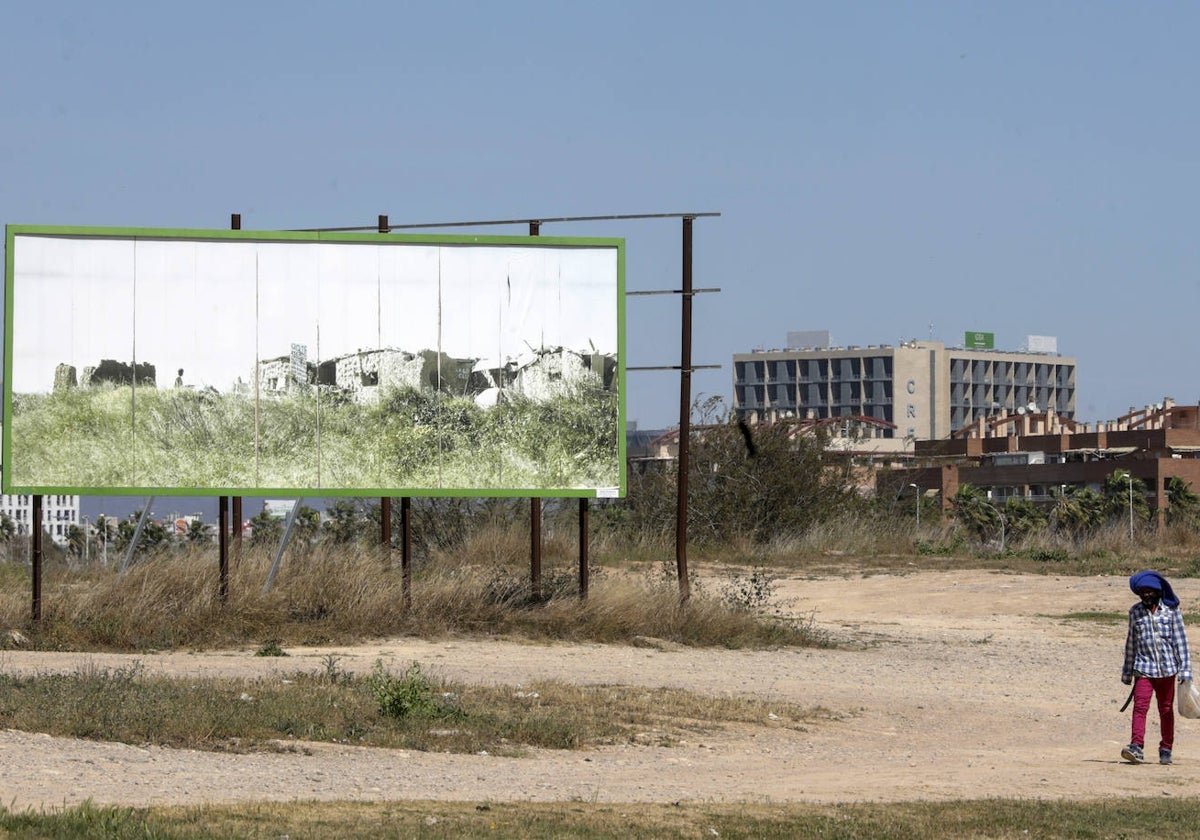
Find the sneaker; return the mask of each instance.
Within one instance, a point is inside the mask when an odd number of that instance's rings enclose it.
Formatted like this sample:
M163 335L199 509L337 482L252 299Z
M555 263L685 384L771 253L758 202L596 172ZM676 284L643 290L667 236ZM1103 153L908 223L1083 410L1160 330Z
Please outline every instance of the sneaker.
M1121 750L1121 757L1131 763L1137 764L1144 763L1145 759L1142 747L1136 744L1131 744Z
M1159 763L1162 765L1169 765L1173 764L1171 750L1167 749L1159 749Z

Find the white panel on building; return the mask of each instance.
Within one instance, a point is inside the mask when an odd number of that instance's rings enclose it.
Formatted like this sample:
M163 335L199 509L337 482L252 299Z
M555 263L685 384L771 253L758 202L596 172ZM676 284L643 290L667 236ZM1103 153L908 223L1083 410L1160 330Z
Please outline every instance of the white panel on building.
M1055 354L1058 352L1056 336L1045 336L1029 335L1027 338L1027 351L1031 353L1042 353Z
M827 348L831 346L831 336L829 330L811 330L809 331L788 331L787 336L787 348Z

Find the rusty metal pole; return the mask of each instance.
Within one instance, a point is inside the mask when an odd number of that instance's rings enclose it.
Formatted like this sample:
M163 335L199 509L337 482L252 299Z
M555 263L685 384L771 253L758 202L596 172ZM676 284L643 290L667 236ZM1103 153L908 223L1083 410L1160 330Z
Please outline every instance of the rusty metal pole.
M530 553L530 564L531 598L536 601L540 600L542 595L541 544L541 512L542 506L540 497L531 498L530 511L530 532L531 536ZM540 221L529 221L529 235L534 238L540 234Z
M676 550L677 574L680 600L686 602L690 596L687 562L687 530L691 385L692 363L692 309L693 299L692 250L693 218L687 216L683 217L682 239L682 315L680 401L677 491Z
M400 504L401 526L401 570L402 596L405 608L411 608L411 574L412 570L411 553L411 499L407 497L401 497Z
M392 497L384 496L380 498L381 520L381 543L383 558L386 563L390 559L392 540L392 529L391 525L392 511ZM377 220L379 234L389 233L390 228L388 214L379 214Z
M42 580L43 558L43 495L33 495L32 500L31 544L32 556L31 560L32 568L32 594L31 615L33 622L40 622L42 618Z
M380 544L382 549L383 559L386 563L390 557L392 541L392 530L391 526L392 512L392 498L384 496L380 498L381 522L381 527Z
M585 497L579 498L578 527L579 572L578 577L579 597L582 601L587 599L589 582L588 528L589 500Z
M228 600L229 578L229 560L228 553L229 531L229 496L219 496L218 516L219 552L219 566L218 601L223 604Z
M243 520L242 503L242 497L236 495L232 500L232 518L231 520L233 553L240 562L242 548L242 524ZM230 219L231 230L237 231L242 229L241 214L232 212ZM226 554L225 567L228 568L228 557Z
M230 521L232 554L235 561L240 562L242 546L243 500L241 496L234 496L231 500L231 523Z

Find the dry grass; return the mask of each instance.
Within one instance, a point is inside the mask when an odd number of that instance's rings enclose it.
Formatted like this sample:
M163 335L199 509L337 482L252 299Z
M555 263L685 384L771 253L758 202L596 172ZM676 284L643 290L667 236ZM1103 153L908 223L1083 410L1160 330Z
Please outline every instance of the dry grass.
M1191 836L1200 817L1198 800L1160 797L1104 802L1074 802L988 799L937 803L920 802L830 805L788 804L721 804L686 802L666 804L533 803L455 802L319 803L308 802L260 803L250 805L140 809L84 805L59 811L21 814L0 808L0 830L6 836L76 838L324 837L369 839L402 837L447 838L521 837L529 840L718 837L739 840L854 840L861 837L918 840L933 838L1147 838Z
M510 635L532 638L627 642L644 635L689 645L737 647L822 644L826 640L809 624L784 621L701 592L682 604L674 581L655 573L634 575L595 570L586 602L579 599L576 570L554 557L570 542L548 539L541 597L533 599L528 579L527 540L518 527L481 533L459 556L439 556L414 570L410 606L406 607L399 564L381 558L378 550L322 546L288 555L270 593L262 592L272 558L264 551L247 550L231 570L227 601L218 600L216 557L212 549L188 549L139 562L122 578L112 568L49 566L43 580L43 620L35 627L29 621L29 580L24 566L0 563L0 627L21 628L40 648L140 650L225 647L274 641L291 644L343 643L388 636Z
M335 661L316 673L300 672L256 678L175 678L146 675L138 663L117 669L85 667L68 674L0 675L0 727L96 740L222 751L297 750L307 741L334 742L359 746L512 755L529 748L571 749L618 743L670 745L693 733L709 733L732 724L771 728L803 729L808 722L833 716L823 709L804 709L793 703L738 696L708 697L684 690L622 686L578 686L556 681L536 681L517 689L501 685L473 685L444 680L414 664L396 675L378 668L368 676L355 676L338 668Z
M1200 536L1192 529L1170 528L1162 535L1139 531L1131 544L1126 529L1115 524L1079 541L1046 529L1000 544L981 544L952 523L924 521L918 534L913 521L851 516L814 526L805 533L764 544L745 539L691 547L692 599L681 605L674 575L674 546L669 534L625 540L614 530L600 528L591 543L592 575L588 599L580 602L575 561L577 538L573 521L565 516L551 521L543 532L542 597L534 598L529 585L528 523L493 518L474 528L463 543L419 557L412 579L411 606L406 606L396 554L384 559L378 549L320 545L290 549L271 593L262 592L272 558L268 551L247 549L232 566L228 601L218 601L216 551L211 547L187 548L140 562L119 580L113 568L48 562L43 585L43 622L31 627L28 567L18 562L0 563L0 627L21 629L42 648L139 650L260 644L268 640L291 644L345 643L385 636L497 635L622 643L646 635L688 645L740 647L824 644L826 640L811 624L770 614L765 597L728 598L728 582L766 570L778 574L820 574L925 569L990 568L1025 573L1121 575L1151 566L1182 577L1200 575Z

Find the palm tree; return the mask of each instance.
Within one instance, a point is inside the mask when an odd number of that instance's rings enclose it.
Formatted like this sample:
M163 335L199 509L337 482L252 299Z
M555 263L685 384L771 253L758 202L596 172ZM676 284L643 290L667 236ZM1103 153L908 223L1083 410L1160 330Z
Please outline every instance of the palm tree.
M1061 495L1052 511L1052 520L1056 528L1069 532L1072 536L1077 538L1090 532L1105 521L1105 499L1098 493L1088 488L1069 488L1067 492Z
M250 519L252 534L250 542L253 546L276 545L283 534L283 520L273 516L266 508Z
M955 517L966 527L973 531L981 541L987 540L992 533L998 532L1000 525L1000 513L993 507L984 490L969 484L962 484L951 500L951 505Z
M1200 496L1191 490L1191 484L1178 477L1172 477L1167 480L1165 487L1169 505L1167 513L1168 521L1173 524L1196 524L1200 517Z
M1116 470L1106 478L1102 490L1104 501L1105 518L1111 522L1117 522L1130 517L1130 510L1132 505L1133 518L1139 522L1149 521L1149 508L1146 497L1147 491L1146 484L1140 479L1132 478L1129 470Z
M1010 538L1016 539L1045 526L1049 519L1047 512L1041 507L1029 500L1014 497L1007 499L1004 508L1004 513L1007 520L1007 527Z
M83 557L85 550L85 545L87 538L86 530L78 525L73 524L68 527L67 538L67 549L69 554L78 557Z
M196 518L189 522L186 534L186 540L193 544L207 541L209 538L208 530L202 519Z

